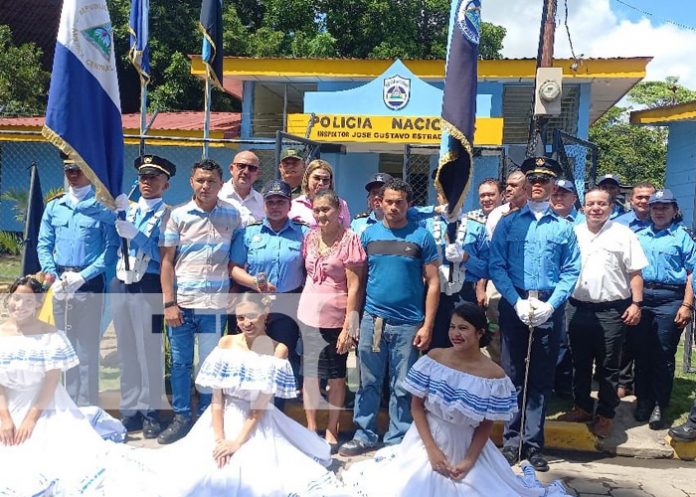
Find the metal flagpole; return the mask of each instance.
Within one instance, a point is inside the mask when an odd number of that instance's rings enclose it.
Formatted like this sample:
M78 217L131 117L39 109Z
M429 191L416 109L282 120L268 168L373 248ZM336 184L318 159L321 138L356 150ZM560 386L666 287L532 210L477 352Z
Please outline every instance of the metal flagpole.
M141 79L141 89L140 112L140 131L139 152L139 156L143 156L145 152L145 135L147 127L146 119L147 111L147 94L148 96L147 86L142 77Z
M210 77L208 74L205 81L205 95L204 110L205 114L204 118L203 141L204 139L202 159L208 159L208 146L210 122L211 100L211 95L212 91Z

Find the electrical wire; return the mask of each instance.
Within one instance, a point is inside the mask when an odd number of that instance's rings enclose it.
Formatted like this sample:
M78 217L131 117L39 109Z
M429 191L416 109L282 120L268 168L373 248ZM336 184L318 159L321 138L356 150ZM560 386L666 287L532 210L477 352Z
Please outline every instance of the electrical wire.
M581 61L576 55L568 21L569 15L568 0L564 0L565 11L564 22L565 28L567 35L571 52L571 55L573 59L573 63L570 68L575 72L577 71L581 63Z
M633 5L629 3L624 0L613 0L625 6L646 16L665 23L671 24L682 29L693 31L696 31L696 27L690 26L673 20L658 16L639 7Z

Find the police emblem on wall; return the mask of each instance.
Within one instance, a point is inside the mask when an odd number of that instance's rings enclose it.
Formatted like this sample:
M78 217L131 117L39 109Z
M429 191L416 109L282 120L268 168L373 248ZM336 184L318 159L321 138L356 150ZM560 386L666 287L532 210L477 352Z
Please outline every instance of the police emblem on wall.
M410 79L403 78L398 75L384 80L383 99L386 106L391 110L399 110L404 108L408 103L410 99Z

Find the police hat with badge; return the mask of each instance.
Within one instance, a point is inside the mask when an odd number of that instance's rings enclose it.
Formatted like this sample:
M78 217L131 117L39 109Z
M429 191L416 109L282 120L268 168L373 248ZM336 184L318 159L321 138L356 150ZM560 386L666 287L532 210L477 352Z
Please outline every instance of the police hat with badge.
M292 189L290 185L284 181L279 179L275 179L267 182L264 186L262 190L262 195L264 199L275 196L291 199L292 197Z
M577 195L577 191L575 186L572 181L564 179L558 179L555 184L558 189L563 190Z
M67 154L61 151L59 154L63 163L63 167L64 171L76 170L80 170L80 166Z
M176 170L176 166L168 160L159 156L149 154L151 155L144 155L139 157L134 160L134 166L137 171L139 176L164 174L169 178L175 176Z
M524 160L521 166L521 170L525 175L528 181L532 181L536 179L542 179L545 181L558 178L562 173L562 168L559 162L547 157L540 156L536 157L531 157Z
M381 187L388 181L394 179L391 175L387 173L376 173L371 176L369 181L365 185L365 189L368 193L373 187L377 186Z
M661 204L673 204L677 205L677 200L670 189L657 190L657 191L651 195L648 201L648 205Z

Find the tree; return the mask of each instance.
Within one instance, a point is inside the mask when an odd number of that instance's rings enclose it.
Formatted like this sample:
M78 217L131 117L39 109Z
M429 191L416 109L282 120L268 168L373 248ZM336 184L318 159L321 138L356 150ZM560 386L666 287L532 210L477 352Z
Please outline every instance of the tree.
M0 25L0 115L6 116L13 115L37 115L42 113L46 104L47 85L51 75L41 67L42 50L32 43L17 46L13 44L10 26Z
M633 125L628 122L628 113L630 109L619 107L613 107L590 128L589 139L599 146L600 151L599 156L600 160L598 174L616 173L624 184L633 184L643 181L650 181L656 185L662 185L664 181L666 157L666 149L667 131L662 127L638 126Z
M616 106L611 109L590 128L589 139L598 145L600 150L599 174L609 173L618 174L624 183L633 184L642 181L649 181L661 186L664 182L667 153L667 129L659 126L632 126L628 121L629 112L636 109ZM678 78L670 76L663 81L646 81L638 83L628 94L628 100L644 108L653 108L696 100L696 91L691 90L678 83Z
M689 89L678 83L679 78L674 76L667 76L664 81L644 81L639 83L629 92L628 96L631 101L643 107L653 108L677 104L692 101L696 101L696 91Z

